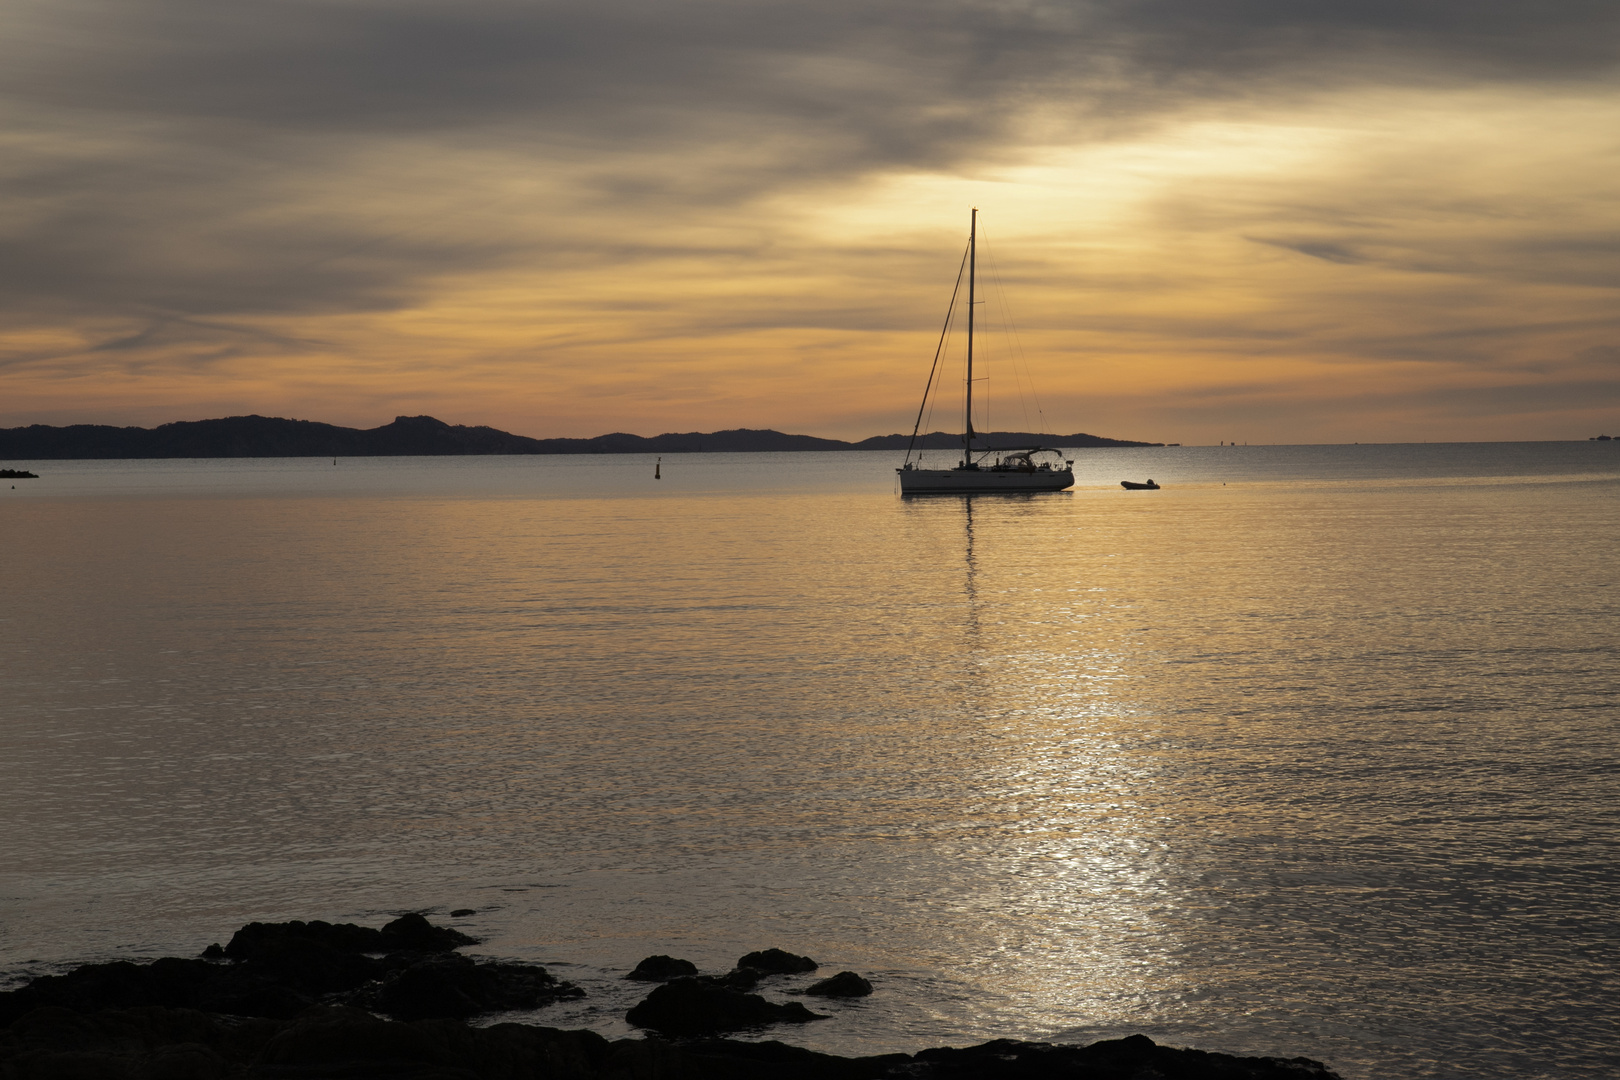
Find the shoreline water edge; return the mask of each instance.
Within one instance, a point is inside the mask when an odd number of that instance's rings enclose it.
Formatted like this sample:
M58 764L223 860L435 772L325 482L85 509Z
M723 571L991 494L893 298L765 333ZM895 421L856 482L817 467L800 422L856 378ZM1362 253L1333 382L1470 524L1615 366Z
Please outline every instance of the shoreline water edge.
M224 946L210 945L199 958L89 964L0 993L0 1076L27 1080L73 1077L188 1080L273 1077L438 1080L656 1080L769 1077L773 1080L881 1080L885 1078L1175 1078L1195 1080L1338 1080L1325 1064L1306 1058L1246 1057L1161 1046L1140 1034L1081 1047L1000 1039L975 1046L845 1058L770 1041L745 1041L724 1036L826 1018L800 1002L777 1003L751 992L777 976L815 971L814 960L773 948L747 954L725 975L702 975L690 961L652 955L624 977L653 985L626 1018L648 1036L613 1041L595 1032L507 1022L477 1027L480 1016L545 1007L586 993L535 964L472 958L457 951L478 939L407 913L379 929L320 921L247 924ZM817 1002L871 995L872 984L854 972L841 972L795 992Z

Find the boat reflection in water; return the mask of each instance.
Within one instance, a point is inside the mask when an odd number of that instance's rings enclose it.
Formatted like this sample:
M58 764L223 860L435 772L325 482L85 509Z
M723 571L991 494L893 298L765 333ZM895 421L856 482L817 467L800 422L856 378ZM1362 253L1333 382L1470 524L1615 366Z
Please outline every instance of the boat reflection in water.
M904 464L897 471L902 495L1058 491L1074 486L1073 461L1063 459L1059 449L1044 447L975 448L972 415L974 324L976 300L976 256L977 208L973 209L969 241L964 258L968 276L967 333L963 447L961 462L949 469L927 469L912 460L929 396L934 389L941 354L951 325L957 295L955 290L936 354Z

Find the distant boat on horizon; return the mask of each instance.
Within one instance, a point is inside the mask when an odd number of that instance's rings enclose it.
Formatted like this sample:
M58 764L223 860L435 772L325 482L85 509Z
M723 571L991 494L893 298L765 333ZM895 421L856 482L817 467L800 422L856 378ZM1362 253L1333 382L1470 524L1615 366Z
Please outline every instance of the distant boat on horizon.
M995 448L974 446L976 435L972 424L973 362L976 292L976 239L978 210L973 208L965 261L968 272L967 335L962 458L958 464L948 469L926 469L912 459L930 394L934 391L941 353L953 317L957 291L953 289L952 302L919 410L904 464L897 469L902 495L1058 491L1074 486L1073 460L1064 460L1058 449L1040 446ZM1037 460L1037 456L1049 454L1054 458Z

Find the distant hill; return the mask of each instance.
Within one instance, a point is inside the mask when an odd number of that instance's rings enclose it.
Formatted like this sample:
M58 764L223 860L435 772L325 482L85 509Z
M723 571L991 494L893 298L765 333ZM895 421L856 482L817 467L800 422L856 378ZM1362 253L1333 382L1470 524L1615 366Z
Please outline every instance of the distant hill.
M353 429L315 422L251 416L165 424L153 429L102 425L32 426L0 430L0 460L87 459L500 455L871 450L905 450L911 437L903 435L876 436L856 443L764 430L739 429L707 433L670 433L649 438L618 432L587 439L531 439L484 426L453 426L429 416L402 417L374 429ZM993 433L983 438L995 446L1045 445L1066 447L1155 446L1163 444L1110 439L1084 434ZM960 436L937 432L919 437L918 446L925 449L954 449L961 445Z

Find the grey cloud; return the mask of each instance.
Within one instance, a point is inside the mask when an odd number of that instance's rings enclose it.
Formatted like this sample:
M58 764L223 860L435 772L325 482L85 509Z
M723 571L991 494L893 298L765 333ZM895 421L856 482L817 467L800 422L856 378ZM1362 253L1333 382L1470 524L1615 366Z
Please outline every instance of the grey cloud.
M1475 417L1572 412L1620 405L1620 378L1576 380L1564 379L1538 379L1503 385L1444 388L1436 388L1407 395L1406 401L1428 407L1434 414Z
M13 6L0 20L0 101L16 123L4 168L9 224L0 225L0 286L24 306L74 302L92 309L147 306L197 315L290 310L384 309L412 302L433 275L568 249L568 239L485 225L460 239L403 228L397 211L368 220L369 191L349 175L356 153L382 139L418 140L424 154L499 149L537 173L579 167L574 197L629 214L738 203L777 189L889 168L936 168L1015 153L1032 107L1095 136L1131 127L1193 100L1303 94L1359 81L1416 83L1569 79L1610 73L1620 52L1620 7L1584 0L1403 3L1169 0L1087 3L833 0L815 4L727 0L516 3L512 0L221 4L211 0L55 1ZM1333 237L1274 242L1331 261L1356 261L1359 248ZM304 186L320 176L347 188L340 208L311 204ZM446 192L414 191L401 179L400 205Z
M871 154L910 161L931 156L953 128L991 130L1010 110L1066 92L1102 113L1156 108L1184 94L1247 93L1253 79L1294 78L1305 86L1367 74L1384 81L1405 66L1408 78L1563 78L1611 70L1620 54L1620 12L1609 2L1406 3L1167 0L1107 3L843 2L539 3L475 0L453 3L212 3L205 0L127 0L123 3L35 6L33 19L14 19L0 87L19 100L171 118L227 119L295 130L433 130L516 120L538 133L589 138L717 136L729 121L765 117L819 134L872 139Z
M1326 261L1343 264L1357 264L1367 262L1368 257L1349 248L1338 242L1322 240L1287 240L1250 237L1254 242L1281 248Z
M1189 0L1150 0L1146 3L1121 3L1110 9L1120 22L1142 35L1144 51L1163 62L1171 56L1196 68L1229 68L1235 65L1267 65L1299 60L1312 64L1352 59L1384 69L1396 58L1422 62L1436 76L1467 74L1493 78L1556 78L1611 70L1616 60L1615 38L1604 32L1617 26L1616 9L1601 0L1526 4L1505 0L1257 0L1212 4Z
M1267 383L1234 388L1204 395L1177 394L1175 402L1155 403L1154 410L1168 428L1176 424L1223 425L1240 437L1243 430L1298 431L1305 438L1312 422L1327 425L1322 431L1354 431L1359 417L1368 432L1377 431L1390 417L1417 416L1429 425L1442 418L1489 420L1501 425L1510 418L1551 414L1573 414L1620 405L1620 378L1546 378L1486 385L1446 385L1321 396L1310 385Z
M1276 239L1249 237L1250 241L1295 252L1316 259L1348 266L1376 264L1385 268L1417 273L1465 275L1528 283L1620 288L1620 237L1608 235L1545 233L1528 237L1482 235L1458 237L1414 236L1411 223L1403 223L1401 230L1364 228L1355 231L1356 239Z
M154 345L172 346L187 345L200 341L232 340L289 351L298 351L319 343L268 332L256 327L197 319L171 314L152 315L136 332L104 339L89 346L88 352L118 352L144 349Z

